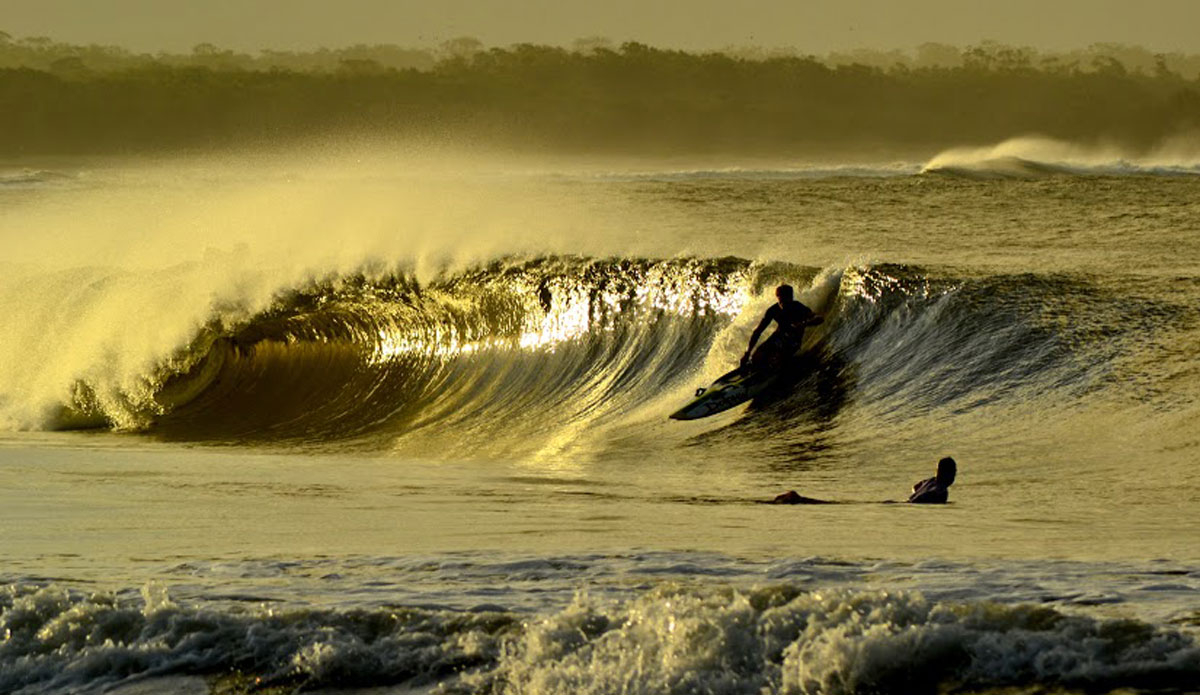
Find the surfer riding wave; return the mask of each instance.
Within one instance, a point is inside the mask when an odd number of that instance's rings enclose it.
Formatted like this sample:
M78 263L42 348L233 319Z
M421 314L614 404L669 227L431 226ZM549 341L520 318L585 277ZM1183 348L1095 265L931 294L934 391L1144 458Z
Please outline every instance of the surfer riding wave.
M697 419L725 411L758 395L771 386L800 349L806 326L821 324L823 319L802 303L794 299L794 290L790 285L782 284L775 291L777 302L769 308L751 336L749 345L737 368L718 378L710 387L698 389L694 400L669 416L673 419L682 420ZM755 349L761 335L773 321L778 325L770 337Z
M764 367L777 368L800 348L806 326L819 324L824 320L803 303L794 299L794 290L789 284L782 284L774 291L778 302L769 307L762 319L751 335L748 347L740 362L742 367L750 366L756 368ZM773 321L777 326L775 332L755 351L755 347L761 335Z

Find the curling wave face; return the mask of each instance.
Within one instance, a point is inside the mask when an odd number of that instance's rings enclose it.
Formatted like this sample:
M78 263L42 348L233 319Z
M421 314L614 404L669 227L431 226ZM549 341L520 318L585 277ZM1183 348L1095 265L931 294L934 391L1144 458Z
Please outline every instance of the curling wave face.
M374 432L392 434L432 428L460 427L459 437L494 420L510 432L523 421L545 419L553 412L565 422L597 409L610 411L655 391L703 353L703 342L742 308L748 264L737 260L695 261L596 260L544 257L526 262L499 262L422 285L404 274L382 273L338 277L279 296L270 309L234 322L215 315L190 343L145 376L143 388L112 396L113 385L85 379L75 384L73 398L51 425L134 426L166 437L190 439L342 439Z
M749 323L757 320L773 285L787 278L800 286L800 297L828 319L809 341L804 382L759 404L771 414L749 419L745 426L787 431L803 420L836 418L849 404L884 421L941 408L960 408L1003 400L1080 394L1104 384L1123 335L1143 326L1119 310L1103 290L1080 278L1032 276L937 277L912 266L867 266L825 270L739 260L668 260L542 257L496 262L422 284L402 273L377 271L332 277L277 296L268 309L249 315L218 308L186 343L129 380L92 367L70 384L70 395L43 424L48 427L108 427L146 431L162 438L193 441L334 442L376 450L423 437L423 448L444 451L447 443L499 451L583 422L614 422L648 403L677 401L693 376L737 362ZM102 294L108 285L96 280L90 290ZM1136 313L1153 323L1155 311Z

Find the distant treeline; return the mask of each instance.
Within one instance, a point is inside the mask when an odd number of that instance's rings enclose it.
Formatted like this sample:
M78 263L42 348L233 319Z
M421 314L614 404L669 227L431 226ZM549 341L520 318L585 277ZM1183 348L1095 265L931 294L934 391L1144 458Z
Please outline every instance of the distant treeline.
M304 52L263 51L253 56L202 44L188 54L136 54L116 47L64 45L42 38L16 39L0 31L0 154L82 153L229 146L353 132L458 136L576 151L683 153L725 152L798 154L802 152L927 147L988 142L1030 132L1074 140L1108 139L1138 147L1178 133L1200 131L1200 56L1153 54L1136 47L1101 45L1079 52L1050 54L990 43L963 49L928 43L911 52L861 51L818 58L793 52L744 49L695 54L632 43L615 46L602 39L581 40L571 49L530 44L488 49L474 39L455 39L432 51L376 45Z

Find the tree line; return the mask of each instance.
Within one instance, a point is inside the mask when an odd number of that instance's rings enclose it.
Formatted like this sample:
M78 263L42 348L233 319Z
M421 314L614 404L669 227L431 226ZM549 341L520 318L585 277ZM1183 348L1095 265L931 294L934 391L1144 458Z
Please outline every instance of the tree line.
M929 43L911 53L863 52L818 58L787 51L748 49L695 53L587 38L570 48L525 44L490 49L473 39L456 39L428 52L383 45L246 55L203 44L187 55L135 54L119 48L58 44L46 39L16 39L0 31L0 154L96 153L235 146L360 133L468 138L568 151L779 154L919 148L990 142L1030 132L1072 140L1106 140L1141 147L1182 132L1200 131L1200 77L1185 71L1187 56L1155 55L1130 47L1097 47L1094 53L1044 55L1028 49L989 43L964 49Z

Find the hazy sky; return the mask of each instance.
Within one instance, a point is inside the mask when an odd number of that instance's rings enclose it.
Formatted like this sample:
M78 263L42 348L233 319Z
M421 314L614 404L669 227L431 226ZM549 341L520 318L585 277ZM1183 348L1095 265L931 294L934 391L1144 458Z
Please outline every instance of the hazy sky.
M202 41L240 50L329 47L363 43L392 43L409 46L434 46L450 37L474 36L491 46L525 42L567 45L579 37L602 36L618 41L634 40L658 46L697 49L737 46L794 47L813 54L852 48L908 48L930 40L963 45L987 39L1051 49L1077 48L1096 42L1132 43L1158 50L1200 53L1200 0L0 0L0 29L18 37L43 35L64 42L115 44L142 51L185 50Z

